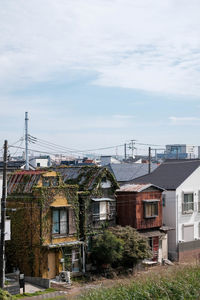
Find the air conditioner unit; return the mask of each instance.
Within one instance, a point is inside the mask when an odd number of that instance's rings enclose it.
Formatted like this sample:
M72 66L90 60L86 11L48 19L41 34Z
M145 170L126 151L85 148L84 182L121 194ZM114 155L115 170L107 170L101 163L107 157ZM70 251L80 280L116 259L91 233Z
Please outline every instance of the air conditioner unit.
M62 271L61 273L60 271L59 277L59 281L67 282L69 285L71 283L70 278L70 272L68 271Z

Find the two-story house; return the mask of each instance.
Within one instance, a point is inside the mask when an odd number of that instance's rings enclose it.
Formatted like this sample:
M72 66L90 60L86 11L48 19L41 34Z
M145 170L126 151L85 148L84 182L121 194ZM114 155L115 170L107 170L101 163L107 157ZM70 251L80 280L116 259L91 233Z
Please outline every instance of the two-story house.
M136 229L144 236L148 239L149 244L153 254L153 260L160 262L164 259L168 259L167 238L167 228L162 227L162 195L163 189L155 185L146 183L148 184L128 184L123 186L118 190L116 191L117 207L117 223L122 226L131 226Z
M161 187L166 190L163 193L163 223L174 229L169 232L169 258L181 261L199 259L200 255L200 160L168 160L162 164L153 172L151 174L140 177L134 180L135 183L146 183L150 182Z
M67 270L73 273L84 271L84 243L79 240L79 216L78 187L74 185L65 185L59 173L52 171L35 170L37 171L18 171L9 176L8 184L7 213L10 217L12 226L11 234L12 232L11 240L7 242L6 249L7 268L11 270L16 267L27 276L38 277L50 279L55 278L62 270Z
M114 226L116 223L116 205L115 192L118 187L119 189L117 182L112 174L108 169L104 167L99 167L94 165L92 166L72 166L60 167L56 169L61 175L64 183L69 184L74 184L78 185L78 192L80 212L80 235L83 240L89 242L90 238L94 233L94 231L96 235L100 229L110 226Z

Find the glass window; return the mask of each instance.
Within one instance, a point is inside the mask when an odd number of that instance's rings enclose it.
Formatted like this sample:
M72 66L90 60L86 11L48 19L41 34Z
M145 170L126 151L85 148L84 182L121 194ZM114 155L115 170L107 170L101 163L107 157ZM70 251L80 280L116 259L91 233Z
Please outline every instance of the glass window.
M192 213L194 210L194 204L193 193L184 193L184 196L182 206L182 212L185 213Z
M146 201L145 206L145 218L149 218L158 216L158 202L153 202L147 203Z
M50 182L48 177L43 177L43 186L49 187L50 186Z
M58 177L54 177L53 179L52 177L52 186L58 186L59 184L59 178Z
M53 209L53 220L52 233L55 234L66 234L68 232L67 215L67 210L65 209Z
M93 214L99 214L100 212L100 207L99 202L93 202Z

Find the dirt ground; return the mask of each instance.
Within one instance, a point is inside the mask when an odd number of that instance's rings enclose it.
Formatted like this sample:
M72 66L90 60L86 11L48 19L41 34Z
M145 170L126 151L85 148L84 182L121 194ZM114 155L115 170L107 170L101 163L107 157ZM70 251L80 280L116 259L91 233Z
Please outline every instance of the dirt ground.
M157 276L162 274L174 268L175 269L188 264L176 264L172 266L154 266L142 271L139 271L133 274L125 275L121 275L116 277L112 279L108 279L104 277L100 277L94 276L89 281L78 279L73 280L71 285L63 284L57 285L54 285L50 286L54 288L58 291L62 291L66 293L66 297L65 295L64 298L69 300L76 299L80 296L87 292L88 290L101 288L103 287L107 288L112 287L116 285L118 286L121 284L128 284L133 281L138 280L139 280L140 277L143 278L147 276ZM51 294L50 293L45 296L46 299L50 298ZM36 298L39 299L41 298Z
M67 291L67 295L66 299L75 299L86 292L91 289L97 289L102 287L106 287L107 288L115 286L115 285L126 284L130 283L132 281L137 280L141 276L143 277L147 275L150 276L154 274L165 272L168 268L174 268L178 266L155 266L143 271L138 272L135 274L125 275L121 275L113 279L109 279L102 277L97 278L93 281L84 282L78 281L73 282L71 286L65 287L66 286L57 287L58 291L59 290Z

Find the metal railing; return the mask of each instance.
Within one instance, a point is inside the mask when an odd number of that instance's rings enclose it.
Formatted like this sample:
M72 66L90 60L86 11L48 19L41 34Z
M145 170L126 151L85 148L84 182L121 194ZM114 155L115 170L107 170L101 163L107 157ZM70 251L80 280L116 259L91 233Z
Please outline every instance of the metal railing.
M111 213L94 214L92 215L92 219L94 222L99 221L107 220L111 220L115 217L115 213L113 212L109 212Z
M194 212L194 202L184 202L186 203L182 203L182 213L185 214L189 214Z

